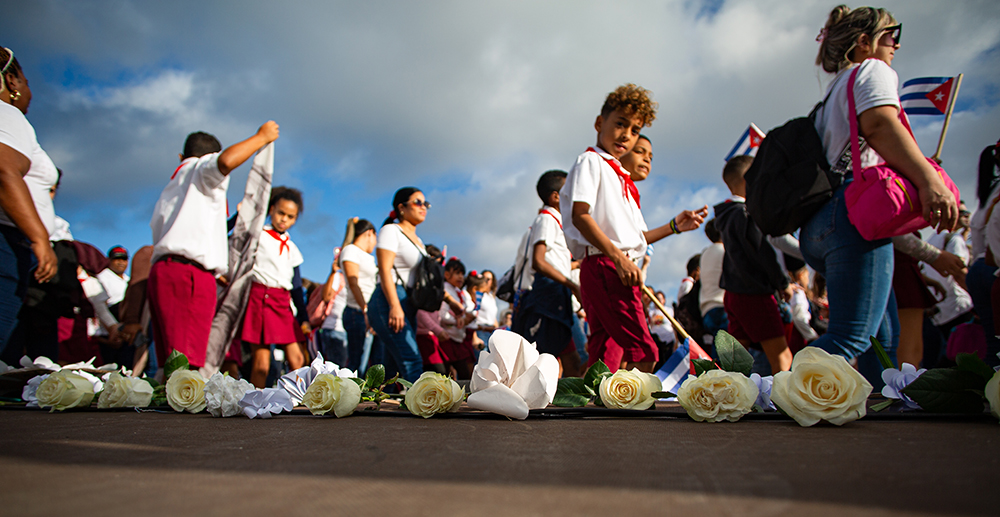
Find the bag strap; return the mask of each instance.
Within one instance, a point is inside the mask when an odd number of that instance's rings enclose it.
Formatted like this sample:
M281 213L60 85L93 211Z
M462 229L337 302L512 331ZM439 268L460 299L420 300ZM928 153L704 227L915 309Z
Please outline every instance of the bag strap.
M849 110L848 116L851 134L850 141L852 168L853 174L855 178L859 178L861 173L858 125L854 92L854 86L856 81L856 77L860 69L861 65L854 67L851 73L848 81L847 88L848 106ZM915 140L907 118L904 111L900 108L899 117L900 120L911 136Z
M426 250L421 248L400 228L398 224L394 224L402 235L416 248L421 256L421 260L427 257ZM402 281L401 277L393 262L393 269L396 274L397 284L402 286Z
M514 290L517 291L520 287L521 281L528 259L528 250L530 246L530 228L529 230L529 234L526 239L525 251L520 270L519 270L514 283L515 287Z

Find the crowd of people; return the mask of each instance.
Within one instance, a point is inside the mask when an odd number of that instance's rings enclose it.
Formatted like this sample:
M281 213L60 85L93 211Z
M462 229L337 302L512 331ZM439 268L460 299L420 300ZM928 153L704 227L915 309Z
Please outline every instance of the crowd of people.
M981 155L975 217L950 191L922 155L904 122L892 60L900 45L901 25L885 9L836 7L821 32L817 65L834 76L814 119L829 165L842 182L828 201L793 234L772 238L758 228L745 204L751 156L732 157L720 173L732 196L715 205L685 210L666 223L650 229L643 216L638 185L652 172L653 142L641 132L655 121L657 106L646 89L628 83L609 93L595 121L596 140L567 170L546 170L535 183L541 206L513 254L512 269L500 278L489 270L477 271L417 235L432 206L418 187L396 190L388 217L377 227L370 219L352 217L323 284L301 278L303 256L288 234L305 207L301 191L275 186L265 200L267 223L256 236L248 286L236 300L241 316L223 358L213 358L208 347L221 297L236 289L229 239L236 223L226 204L230 173L279 137L279 126L270 120L249 138L225 148L210 133L191 133L184 144L180 161L152 212L152 245L136 250L127 276L128 250L115 245L106 254L73 239L67 222L56 216L52 201L62 174L40 146L26 115L32 92L12 51L0 50L0 235L0 346L3 360L14 364L23 353L72 363L94 355L152 376L172 351L184 352L193 367L245 377L258 387L270 385L281 370L298 368L319 355L359 373L376 363L412 382L425 370L467 379L495 329L510 329L559 359L562 376L580 376L586 367L602 360L612 371L625 367L653 373L677 347L681 328L712 355L715 333L725 329L755 354L755 370L765 374L789 369L795 352L809 344L845 357L876 385L880 369L869 337L875 336L894 361L932 368L954 359L956 353L973 351L993 365L1000 364L992 305L997 268L992 249L1000 250L1000 216L992 214L1000 196L1000 143L988 146ZM926 222L935 230L927 242L915 233L874 240L864 239L848 218L843 191L852 180L850 119L855 118L862 142L860 164L888 163L916 186ZM690 259L675 302L644 287L655 241L703 228L710 245ZM856 101L856 113L848 110L848 84ZM511 302L502 314L498 297Z

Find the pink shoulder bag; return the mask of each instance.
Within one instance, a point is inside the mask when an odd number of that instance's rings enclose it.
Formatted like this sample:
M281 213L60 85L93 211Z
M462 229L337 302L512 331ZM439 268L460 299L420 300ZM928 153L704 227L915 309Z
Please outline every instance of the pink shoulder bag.
M865 240L883 239L914 232L928 226L929 222L924 219L918 191L914 184L886 163L875 165L862 170L860 164L860 152L858 140L858 124L854 94L856 76L860 67L856 67L851 73L847 87L849 108L850 138L853 180L845 189L845 200L849 219ZM934 160L926 158L938 173L947 187L954 194L957 205L960 198L959 190L949 176ZM899 118L912 137L912 131L904 112L900 110Z

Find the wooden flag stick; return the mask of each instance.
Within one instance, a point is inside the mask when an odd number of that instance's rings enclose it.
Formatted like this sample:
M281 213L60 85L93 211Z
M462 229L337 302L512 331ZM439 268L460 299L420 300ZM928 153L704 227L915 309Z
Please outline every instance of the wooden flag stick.
M642 289L651 299L656 306L670 322L674 328L678 338L678 343L681 343L685 340L690 337L690 336L673 316L671 316L664 306L655 295L655 294L647 285L641 285Z
M952 114L963 76L960 72L957 77L952 91L950 96L945 119L936 152L932 157L936 162L941 163L940 157Z

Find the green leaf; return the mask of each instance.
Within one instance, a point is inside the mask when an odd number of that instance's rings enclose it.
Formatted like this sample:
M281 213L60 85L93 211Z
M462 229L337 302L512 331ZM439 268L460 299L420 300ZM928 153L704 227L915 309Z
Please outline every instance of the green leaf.
M901 391L919 404L925 411L945 413L982 413L984 408L983 397L981 393L983 382L980 376L972 372L951 368L945 369L932 369L925 372Z
M874 336L870 336L870 341L875 351L881 365L885 369L890 369L895 367L889 356L878 340Z
M995 375L995 371L974 353L959 353L956 358L957 369L973 373L981 377L984 381L983 386Z
M176 350L173 350L164 363L164 377L165 381L168 380L173 373L178 370L186 370L190 369L190 364L187 357L182 353Z
M708 359L693 359L692 362L695 368L696 376L699 376L709 370L718 369L714 362Z
M557 384L557 395L561 393L573 394L590 397L594 395L594 391L585 383L584 379L576 377L567 377L558 379Z
M596 392L598 390L600 382L606 376L603 374L611 374L610 370L603 360L599 360L591 366L585 373L583 380L584 384Z
M398 383L403 385L404 387L408 389L412 387L413 383L405 379L401 378L400 377L397 381Z
M669 398L676 397L676 394L671 393L666 391L656 391L651 393L651 397L659 399L664 398Z
M741 373L749 378L754 361L753 358L742 344L730 334L724 330L719 330L714 341L717 352L719 356L719 365L721 369L730 372Z
M897 401L899 399L888 399L884 401L877 404L875 404L868 408L869 411L873 412L878 412L883 410L887 408Z
M579 407L586 406L590 399L591 398L585 396L571 393L557 393L554 398L552 404L561 407Z
M383 385L385 378L385 367L381 364L377 364L368 368L365 378L365 384L370 388L377 388Z
M386 381L384 381L383 386L386 386L395 384L399 379L399 374L397 373L390 379Z
M353 377L348 378L359 386L359 388L365 389L365 381L361 379Z

